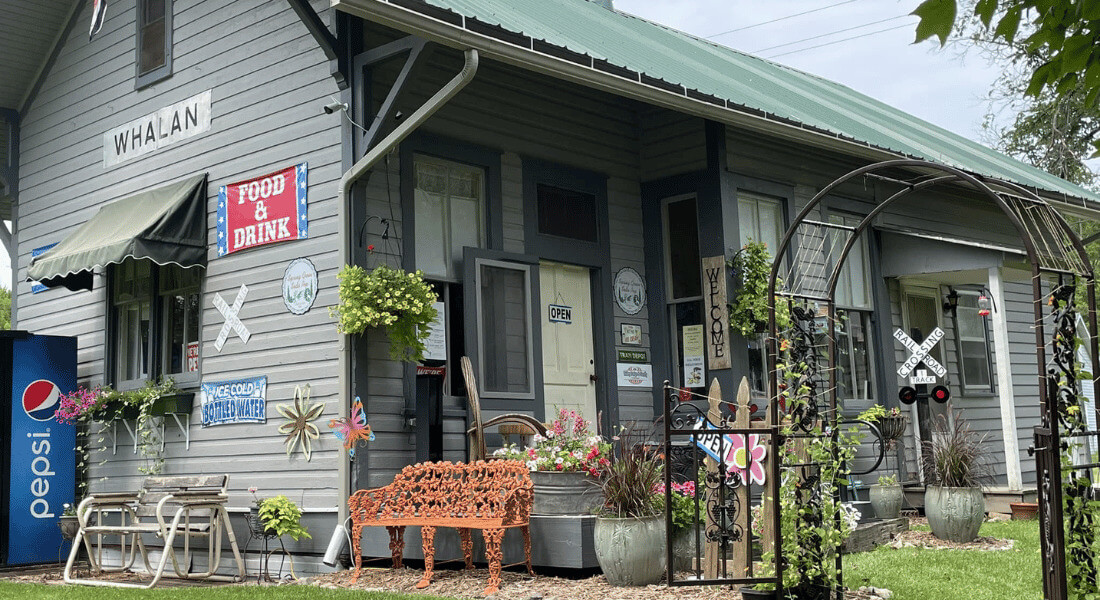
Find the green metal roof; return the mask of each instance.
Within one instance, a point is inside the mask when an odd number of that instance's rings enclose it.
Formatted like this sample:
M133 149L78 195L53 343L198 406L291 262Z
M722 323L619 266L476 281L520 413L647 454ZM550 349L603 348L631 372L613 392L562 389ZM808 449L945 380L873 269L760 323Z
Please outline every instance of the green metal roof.
M518 46L530 48L534 39L593 58L597 69L687 96L820 131L910 157L920 158L1059 194L1100 202L1098 195L853 90L846 86L710 42L635 16L603 8L597 3L583 0L377 0L422 13ZM361 1L337 0L336 4L368 4Z

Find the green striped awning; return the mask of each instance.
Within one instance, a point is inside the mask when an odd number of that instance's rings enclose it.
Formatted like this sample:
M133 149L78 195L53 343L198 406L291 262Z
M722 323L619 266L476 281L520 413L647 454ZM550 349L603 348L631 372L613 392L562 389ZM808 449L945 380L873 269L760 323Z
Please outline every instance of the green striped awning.
M56 246L32 260L27 277L49 287L63 286L71 290L92 289L92 270L111 264L119 263L128 258L147 259L161 265L176 264L184 267L205 266L207 250L206 237L206 173L170 184L138 193L106 205L94 216Z

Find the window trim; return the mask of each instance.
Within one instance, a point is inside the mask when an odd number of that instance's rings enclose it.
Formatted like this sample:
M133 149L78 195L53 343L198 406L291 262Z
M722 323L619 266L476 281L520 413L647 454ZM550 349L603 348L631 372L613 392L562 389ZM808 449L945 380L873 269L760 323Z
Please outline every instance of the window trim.
M951 315L954 332L958 371L958 387L962 396L989 396L996 393L995 387L996 377L995 367L993 359L993 348L989 328L989 323L982 317L978 317L982 322L983 337L986 363L989 376L989 384L973 384L967 383L964 364L963 341L959 324L958 308ZM953 288L960 296L964 295L977 296L981 293L981 289L976 287L962 286L954 286ZM972 339L966 341L978 341Z
M198 290L200 304L198 312L200 343L199 370L193 373L163 373L163 345L165 341L167 322L165 315L164 297L159 293L160 271L164 266L150 261L152 265L150 280L150 318L149 333L151 341L146 359L149 365L149 372L146 379L119 380L118 341L119 321L114 299L115 290L119 280L118 271L120 264L110 264L105 268L106 287L106 314L105 314L107 338L104 343L104 382L121 391L137 389L143 386L147 380L156 380L163 377L172 377L178 387L189 389L197 387L202 378L202 367L201 336L203 324L202 299L204 295L206 278L200 276Z
M540 300L539 258L535 256L480 249L465 248L463 262L464 275L468 283L464 285L464 317L467 343L466 354L470 357L480 387L479 391L483 410L507 410L532 412L538 418L543 418L544 411L543 399L544 395L541 359L536 360L536 356L541 356L541 324L536 307ZM526 271L528 302L526 307L528 322L528 367L530 371L530 392L522 394L510 392L493 392L484 390L484 328L480 326L481 300L478 294L481 264Z
M137 0L136 5L135 34L135 89L141 89L168 78L172 75L173 21L173 0L163 0L165 4L164 30L164 64L145 73L141 73L141 54L143 35L141 24L144 16L144 0Z
M490 170L488 166L458 159L448 158L425 152L417 152L411 153L412 186L410 192L410 214L414 217L411 227L415 232L417 162L422 156L425 163L448 167L447 163L478 170L482 172L480 207L479 207L481 232L478 246L488 248L489 239L487 211L489 207L489 188L488 179L490 175ZM425 277L434 282L460 283L463 281L461 269L456 269L452 277L442 276L426 273ZM448 194L446 207L447 217L444 222L449 226L451 222L451 207L450 198ZM448 238L445 250L453 261L452 239ZM411 248L415 251L415 242ZM417 264L417 268L424 268Z

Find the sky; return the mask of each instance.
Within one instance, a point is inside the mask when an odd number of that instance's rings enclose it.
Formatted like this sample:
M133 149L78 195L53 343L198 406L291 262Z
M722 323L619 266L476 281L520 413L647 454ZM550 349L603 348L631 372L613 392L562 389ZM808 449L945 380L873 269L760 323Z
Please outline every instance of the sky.
M988 108L985 97L1002 69L972 52L962 57L958 48L950 45L942 51L935 41L912 45L917 18L907 15L919 4L916 0L613 0L615 8L715 42L838 82L958 134L986 144L981 127ZM11 273L6 254L0 251L0 286L11 287Z

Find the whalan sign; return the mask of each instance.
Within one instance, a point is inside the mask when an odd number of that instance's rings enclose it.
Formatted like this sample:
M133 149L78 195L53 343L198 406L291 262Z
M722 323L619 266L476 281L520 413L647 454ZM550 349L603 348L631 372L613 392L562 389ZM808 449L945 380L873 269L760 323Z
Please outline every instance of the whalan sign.
M307 206L307 164L303 163L276 172L249 180L221 186L218 207L218 256L262 245L308 237Z
M108 131L104 134L103 141L104 155L102 165L106 168L151 152L163 147L208 131L211 125L211 89L197 95L149 114Z
M202 427L234 423L266 423L266 398L267 376L231 381L202 383L200 395L201 415Z

